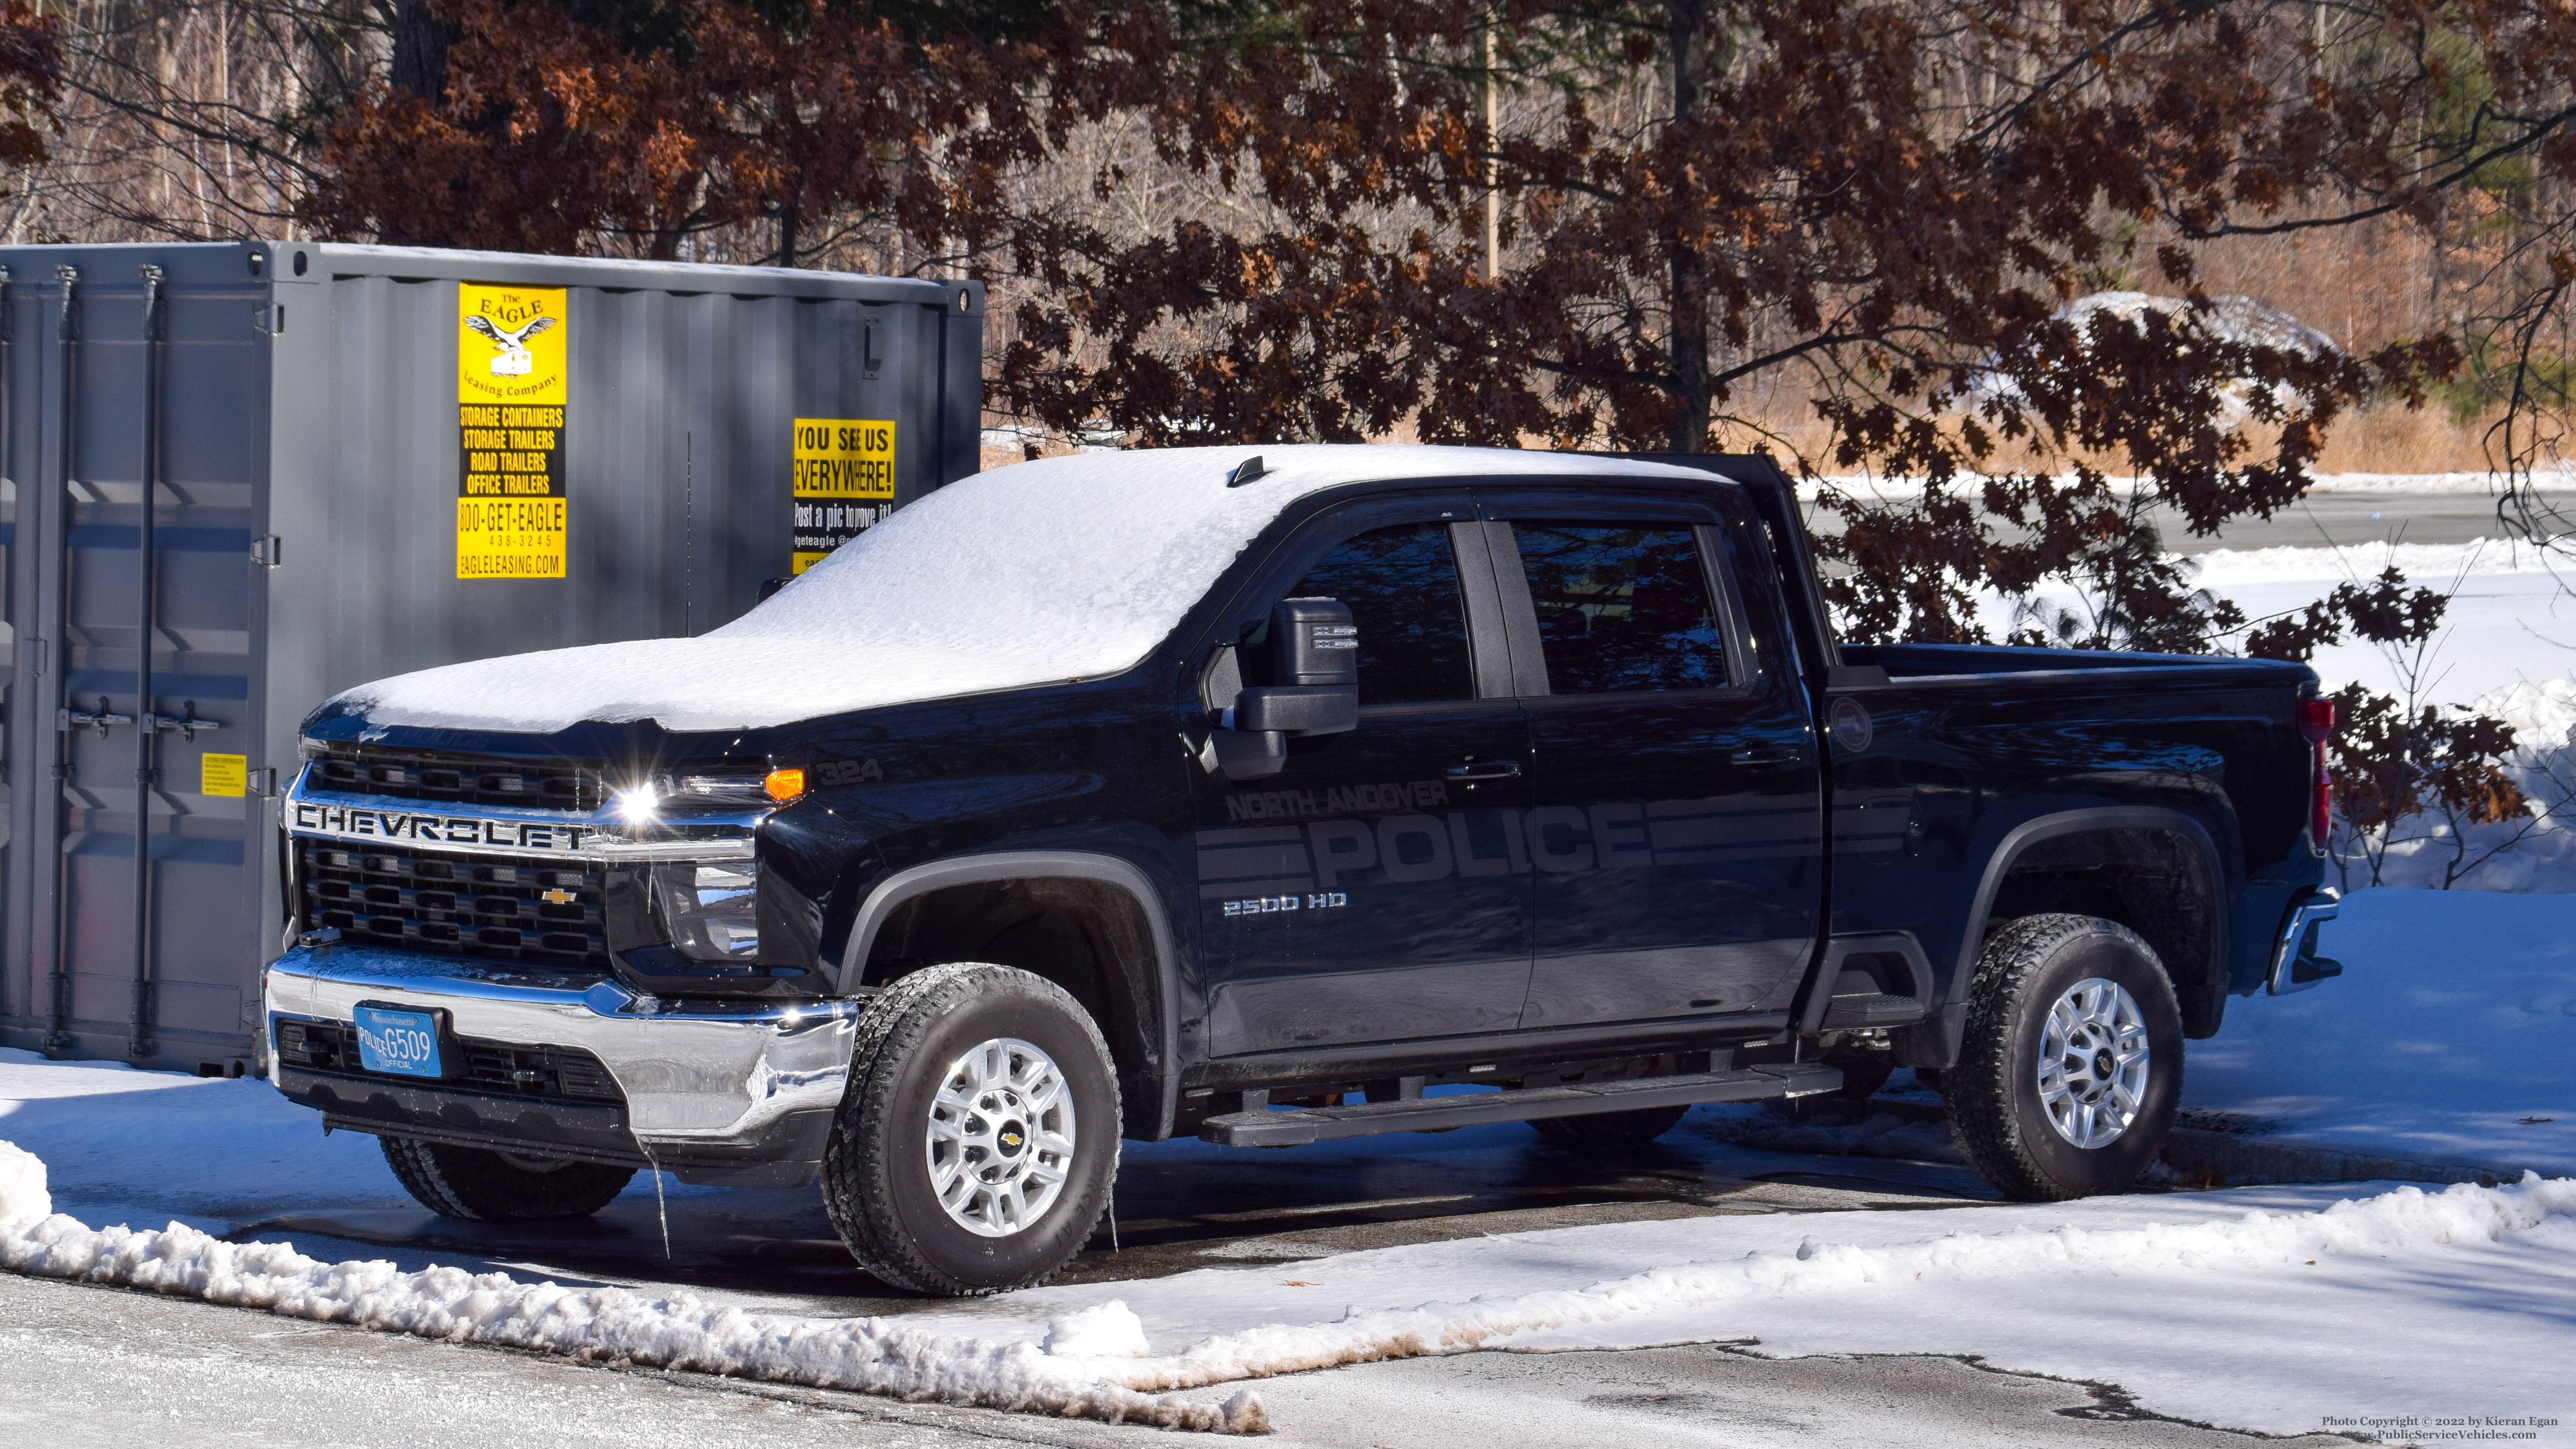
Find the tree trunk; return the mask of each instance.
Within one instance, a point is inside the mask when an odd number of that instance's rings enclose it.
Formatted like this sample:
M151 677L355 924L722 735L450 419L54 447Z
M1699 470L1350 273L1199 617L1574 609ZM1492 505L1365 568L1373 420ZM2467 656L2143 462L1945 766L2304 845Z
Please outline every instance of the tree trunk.
M1668 445L1675 452L1706 451L1713 406L1710 380L1708 283L1705 259L1691 238L1677 234L1667 237L1669 277L1669 389L1675 404ZM1666 9L1668 45L1672 64L1672 113L1667 123L1668 139L1676 133L1685 138L1696 133L1701 83L1709 54L1706 0L1677 0ZM1679 166L1681 146L1666 150L1667 165ZM1677 184L1668 188L1668 196L1690 196L1690 187ZM1666 224L1678 229L1688 218L1672 215Z
M798 204L792 200L781 203L778 213L778 252L773 264L779 267L793 267L797 265L797 237L800 221Z
M395 89L435 105L443 99L448 50L451 38L449 27L431 13L429 0L396 0L393 11L390 80Z

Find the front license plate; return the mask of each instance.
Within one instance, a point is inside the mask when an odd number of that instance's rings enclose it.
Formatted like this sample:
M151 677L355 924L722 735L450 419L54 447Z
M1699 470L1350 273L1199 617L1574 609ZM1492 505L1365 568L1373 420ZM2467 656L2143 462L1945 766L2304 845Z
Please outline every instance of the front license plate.
M355 1007L354 1018L362 1069L371 1072L430 1078L443 1077L436 1020L430 1012L398 1010L362 1005Z

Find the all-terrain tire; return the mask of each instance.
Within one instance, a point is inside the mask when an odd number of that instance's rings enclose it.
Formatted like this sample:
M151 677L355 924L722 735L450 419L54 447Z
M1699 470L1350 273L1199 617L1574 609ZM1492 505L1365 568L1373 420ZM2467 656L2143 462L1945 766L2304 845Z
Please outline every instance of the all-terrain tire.
M1956 1138L1974 1170L2009 1198L2027 1201L2063 1200L2126 1189L2154 1159L2173 1121L2180 1097L2184 1051L2179 1009L2170 980L2152 949L2129 929L2098 917L2046 913L2012 920L1988 937L1971 987L1960 1059L1939 1078ZM2096 980L2114 982L2134 1004L2147 1051L2144 1082L2115 1137L2098 1146L2082 1146L2052 1121L2042 1083L2042 1050L2051 1012L2077 987ZM2095 1058L2078 1053L2057 1062L2083 1076Z
M822 1172L826 1210L860 1267L892 1286L948 1296L978 1296L1043 1284L1085 1246L1107 1207L1119 1159L1121 1106L1112 1058L1094 1022L1069 993L1032 973L998 965L972 962L935 965L897 979L871 1002L857 1024L849 1087L836 1116ZM970 1052L997 1040L1027 1042L1053 1062L1072 1110L1073 1150L1055 1198L1015 1232L981 1234L956 1220L940 1198L931 1159L932 1110L948 1072Z
M1612 1151L1635 1147L1659 1138L1679 1123L1689 1110L1685 1104L1664 1107L1531 1120L1528 1125L1552 1145L1578 1152Z
M636 1169L527 1154L501 1152L391 1136L379 1138L383 1154L399 1181L418 1202L443 1216L468 1221L523 1221L583 1217L597 1213L619 1194L632 1178Z

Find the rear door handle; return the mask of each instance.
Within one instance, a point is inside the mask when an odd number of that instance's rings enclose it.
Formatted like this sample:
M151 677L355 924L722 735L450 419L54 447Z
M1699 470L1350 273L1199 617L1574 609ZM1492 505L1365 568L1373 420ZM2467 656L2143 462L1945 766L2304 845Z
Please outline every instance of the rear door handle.
M1443 773L1447 779L1455 781L1480 781L1519 778L1523 772L1518 763L1505 760L1490 760L1451 765L1444 768Z
M1805 753L1796 747L1773 745L1736 747L1728 752L1728 759L1733 764L1758 767L1782 766L1802 762Z

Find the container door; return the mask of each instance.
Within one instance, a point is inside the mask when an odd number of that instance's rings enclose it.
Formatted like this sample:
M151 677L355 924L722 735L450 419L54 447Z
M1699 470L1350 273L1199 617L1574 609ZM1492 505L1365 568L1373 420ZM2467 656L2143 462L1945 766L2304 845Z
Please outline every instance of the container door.
M18 596L33 605L30 634L48 640L45 672L20 671L43 716L12 732L35 756L13 775L43 795L32 810L24 965L48 1047L168 1066L229 1061L245 1054L265 918L251 862L263 819L250 672L255 464L265 443L265 339L254 322L265 288L208 274L237 253L198 250L175 279L124 250L77 252L77 275L56 278L36 339L19 327L15 357L42 356L35 414L37 477L22 480L32 546L17 551L37 574Z

